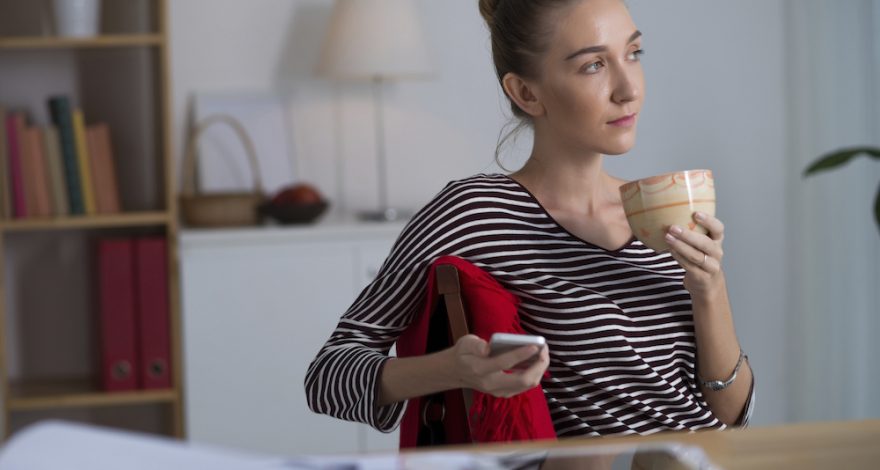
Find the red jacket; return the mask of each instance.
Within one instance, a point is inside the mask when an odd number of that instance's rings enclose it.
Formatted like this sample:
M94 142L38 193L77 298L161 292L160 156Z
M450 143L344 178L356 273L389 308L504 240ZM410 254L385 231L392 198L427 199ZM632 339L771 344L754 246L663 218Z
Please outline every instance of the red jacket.
M542 388L538 386L510 399L494 397L474 390L469 429L465 416L465 409L460 390L445 392L446 416L444 423L447 444L455 444L475 442L504 442L524 440L551 439L556 437ZM525 333L520 325L517 307L519 302L515 296L506 290L489 274L461 258L446 256L438 259L430 266L427 287L427 297L422 311L397 341L397 352L399 357L425 355L430 315L439 301L434 271L437 265L450 264L458 268L461 290L461 294L471 333L487 341L494 332L515 333ZM421 397L409 400L402 422L400 448L416 447L419 428Z

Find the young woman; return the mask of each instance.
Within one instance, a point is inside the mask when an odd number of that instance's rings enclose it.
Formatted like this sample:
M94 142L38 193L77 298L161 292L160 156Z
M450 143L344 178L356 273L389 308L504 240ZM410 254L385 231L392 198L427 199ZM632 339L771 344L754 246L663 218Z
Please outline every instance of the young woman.
M736 337L722 265L724 226L716 217L695 213L695 222L709 229L709 236L671 226L668 236L672 250L658 254L635 239L628 225L618 190L624 182L603 170L603 155L622 155L633 147L645 86L640 60L642 38L622 0L479 0L479 8L491 32L493 56L498 78L515 115L534 130L534 148L525 166L511 175L479 175L449 183L404 229L375 280L358 297L309 368L305 385L311 410L365 423L386 432L396 427L407 399L462 386L501 396L513 396L541 383L558 436L651 433L666 430L694 430L746 424L751 414L754 390L751 371ZM539 362L519 373L503 372L536 352L525 347L490 359L486 342L469 335L447 350L420 357L400 359L386 357L390 347L422 307L428 265L441 255L460 256L485 270L521 299L520 316L524 329L548 339Z

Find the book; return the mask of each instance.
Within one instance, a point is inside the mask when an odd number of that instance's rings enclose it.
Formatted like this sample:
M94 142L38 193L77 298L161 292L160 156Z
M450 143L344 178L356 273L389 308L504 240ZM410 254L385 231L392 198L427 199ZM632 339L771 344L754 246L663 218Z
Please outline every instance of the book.
M27 217L27 203L25 195L24 181L24 177L22 169L20 137L19 132L19 121L23 121L23 117L17 113L9 113L6 117L5 125L8 148L9 172L13 211L13 218L23 218Z
M89 152L92 159L92 169L96 203L98 213L117 213L121 211L115 166L110 139L109 127L104 122L87 127L87 138L89 145Z
M57 217L65 216L69 214L69 204L67 184L64 175L64 166L59 146L59 137L57 129L53 125L42 129L42 135L49 177L50 188L50 192L53 203L53 215Z
M170 337L169 300L168 296L167 245L165 237L139 237L134 240L136 283L136 307L139 337L140 385L143 389L171 388Z
M86 137L84 114L81 109L75 109L72 116L73 122L73 126L80 180L80 184L85 214L96 214L96 207L94 193L94 188L90 166L91 164Z
M98 312L100 329L101 383L104 391L136 390L139 375L138 370L136 335L135 290L133 247L132 238L100 238L97 247L97 262Z
M30 176L26 184L32 188L33 200L33 217L51 217L53 210L49 190L49 180L48 171L46 163L42 137L40 129L35 127L30 127L25 130L25 136L27 144L27 157L30 161L29 165L30 171Z
M79 168L70 102L69 98L65 96L54 96L49 98L48 105L52 121L58 130L59 143L63 164L66 185L68 192L69 214L84 214L85 208L83 203L79 172Z
M6 128L5 124L6 118L6 111L4 107L0 106L0 219L11 219L12 215L11 190L10 185L8 152L6 136Z

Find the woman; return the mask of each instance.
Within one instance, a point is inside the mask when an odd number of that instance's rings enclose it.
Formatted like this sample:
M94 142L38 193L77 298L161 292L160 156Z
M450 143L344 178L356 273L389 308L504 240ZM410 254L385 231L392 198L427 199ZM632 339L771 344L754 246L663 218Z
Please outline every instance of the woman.
M463 386L499 396L512 396L542 383L558 436L651 433L664 430L694 430L747 424L753 406L752 374L735 334L722 265L724 226L714 217L696 213L695 221L709 230L708 236L671 226L668 236L672 251L658 254L633 238L617 188L626 182L603 171L603 155L621 155L632 148L645 89L640 59L642 39L622 0L480 0L479 8L490 29L495 70L516 116L534 129L534 147L525 167L510 175L478 175L448 184L404 229L375 280L358 296L310 367L305 381L309 405L314 411L365 423L388 433L400 419L405 399ZM526 347L490 359L486 342L468 335L446 350L421 357L397 359L385 355L422 306L427 266L440 255L460 256L481 267L522 300L520 314L523 328L548 339L540 360L525 371L510 374L502 372L537 352ZM708 381L728 382L736 365L741 365L736 380L715 391ZM549 379L541 379L549 366Z

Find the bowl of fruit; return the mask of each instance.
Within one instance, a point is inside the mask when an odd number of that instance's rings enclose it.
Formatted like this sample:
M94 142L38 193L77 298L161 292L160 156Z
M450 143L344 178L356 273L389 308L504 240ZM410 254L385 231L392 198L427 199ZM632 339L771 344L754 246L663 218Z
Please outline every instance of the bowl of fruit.
M270 218L282 224L304 224L313 222L327 210L329 204L313 186L305 183L302 183L282 188L268 201L259 206L258 211L261 216Z

